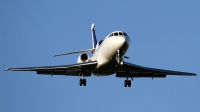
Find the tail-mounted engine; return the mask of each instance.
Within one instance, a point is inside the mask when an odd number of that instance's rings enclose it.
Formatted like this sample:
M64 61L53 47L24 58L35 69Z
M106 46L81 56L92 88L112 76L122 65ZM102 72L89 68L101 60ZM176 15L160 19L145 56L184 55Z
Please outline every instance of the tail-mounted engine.
M78 58L77 63L88 62L89 60L89 56L85 53L81 54Z

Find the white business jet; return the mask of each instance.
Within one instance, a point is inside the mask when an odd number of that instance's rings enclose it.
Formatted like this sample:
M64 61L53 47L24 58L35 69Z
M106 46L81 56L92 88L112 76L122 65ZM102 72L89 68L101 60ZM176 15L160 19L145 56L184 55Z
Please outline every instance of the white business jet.
M94 27L96 26L93 23L91 27L92 43L92 49L89 49L71 52L60 54L55 55L55 56L59 56L77 53L83 53L78 57L77 64L66 65L56 66L31 67L19 68L6 68L5 71L36 71L38 75L39 74L57 75L72 76L80 76L83 78L80 78L79 83L80 86L86 86L86 79L83 77L91 76L91 74L93 74L97 76L106 76L114 74L116 74L116 77L127 78L124 82L124 86L127 87L131 87L131 80L129 80L130 77L133 81L133 78L141 77L158 78L165 78L167 74L168 75L173 75L192 76L196 76L196 74L194 73L183 72L166 70L151 68L141 66L133 64L123 61L123 58L130 58L124 55L128 49L130 44L130 39L128 35L124 32L122 31L115 31L111 33L103 40L101 40L97 43ZM90 57L84 52L92 52L92 57Z

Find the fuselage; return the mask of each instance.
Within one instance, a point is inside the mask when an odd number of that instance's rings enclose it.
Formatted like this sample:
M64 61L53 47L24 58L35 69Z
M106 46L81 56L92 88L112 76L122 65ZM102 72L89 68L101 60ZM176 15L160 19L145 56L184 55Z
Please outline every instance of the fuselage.
M130 39L128 35L122 31L115 31L111 33L104 39L104 40L98 43L92 57L90 58L93 60L97 60L98 64L96 68L92 71L94 75L110 75L117 72L119 69L116 65L120 64L117 60L117 58L121 58L120 59L120 61L123 61L123 55L125 54L129 47L130 41ZM117 56L118 54L118 57Z

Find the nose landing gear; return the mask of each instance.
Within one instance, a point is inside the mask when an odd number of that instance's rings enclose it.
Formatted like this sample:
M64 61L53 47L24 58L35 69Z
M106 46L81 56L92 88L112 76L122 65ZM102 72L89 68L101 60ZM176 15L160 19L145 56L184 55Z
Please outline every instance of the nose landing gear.
M116 56L116 60L117 62L116 67L119 68L123 65L123 58L121 58L121 56L123 52L123 50L118 50Z

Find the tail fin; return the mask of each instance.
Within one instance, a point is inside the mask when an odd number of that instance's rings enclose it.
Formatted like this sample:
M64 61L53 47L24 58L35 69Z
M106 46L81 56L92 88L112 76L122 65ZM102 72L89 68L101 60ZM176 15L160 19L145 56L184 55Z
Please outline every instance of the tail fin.
M97 42L95 31L94 29L95 25L94 22L91 26L91 30L92 40L92 45L93 49L95 49Z

